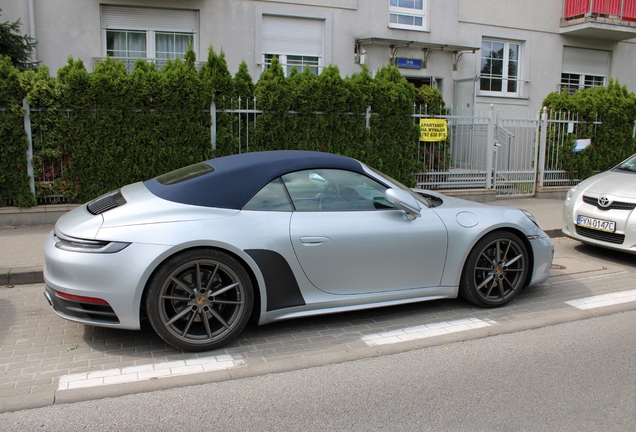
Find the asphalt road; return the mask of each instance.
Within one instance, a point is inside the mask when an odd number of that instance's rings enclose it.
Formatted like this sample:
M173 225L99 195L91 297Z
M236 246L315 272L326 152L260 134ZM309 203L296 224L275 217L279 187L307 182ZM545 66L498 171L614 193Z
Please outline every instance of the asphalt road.
M99 430L110 431L133 430L295 430L470 430L585 431L636 430L636 310L526 331L434 347L393 355L295 371L203 385L50 407L0 415L0 431L53 430Z

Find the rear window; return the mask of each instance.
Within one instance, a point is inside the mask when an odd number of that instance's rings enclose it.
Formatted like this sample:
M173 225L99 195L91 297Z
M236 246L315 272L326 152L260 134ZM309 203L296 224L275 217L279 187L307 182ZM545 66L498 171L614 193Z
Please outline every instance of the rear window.
M172 185L176 184L213 172L215 168L205 163L196 164L181 168L156 177L157 182L163 185Z

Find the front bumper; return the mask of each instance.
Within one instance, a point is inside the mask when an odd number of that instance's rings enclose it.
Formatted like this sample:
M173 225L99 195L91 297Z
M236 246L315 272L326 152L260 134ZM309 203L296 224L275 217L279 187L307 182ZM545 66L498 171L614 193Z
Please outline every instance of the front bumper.
M583 202L581 194L571 200L565 202L563 210L563 218L565 226L562 230L563 234L568 237L590 245L598 246L625 252L636 254L636 210L600 210L594 206ZM577 216L582 215L602 220L612 221L616 223L616 230L612 233L579 226L576 224Z
M551 239L547 235L543 234L542 236L534 237L530 242L533 251L534 261L534 270L532 277L528 286L536 285L547 280L550 275L550 271L554 255L554 245Z

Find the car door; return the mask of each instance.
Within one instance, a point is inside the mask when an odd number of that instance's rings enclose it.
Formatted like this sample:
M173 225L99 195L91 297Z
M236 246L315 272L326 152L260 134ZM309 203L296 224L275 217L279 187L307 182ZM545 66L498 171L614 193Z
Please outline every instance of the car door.
M404 212L395 208L384 200L385 187L374 180L361 174L337 170L315 170L294 173L282 177L297 210L292 215L290 226L291 242L302 269L312 284L322 291L334 294L366 294L386 291L438 286L443 274L447 248L447 233L444 225L436 213L424 207L419 218L408 220Z

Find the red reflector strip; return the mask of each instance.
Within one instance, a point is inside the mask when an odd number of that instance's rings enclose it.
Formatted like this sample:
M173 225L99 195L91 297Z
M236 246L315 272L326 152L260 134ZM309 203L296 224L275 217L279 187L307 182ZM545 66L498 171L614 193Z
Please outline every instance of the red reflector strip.
M56 291L56 294L60 297L68 300L86 303L101 304L108 305L108 302L102 299L82 296L74 295Z

